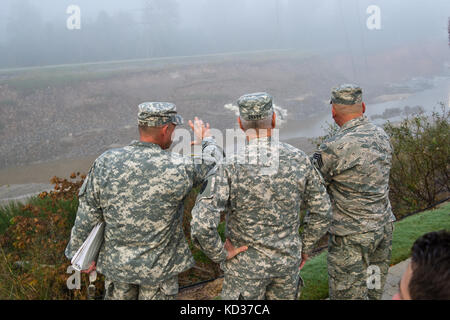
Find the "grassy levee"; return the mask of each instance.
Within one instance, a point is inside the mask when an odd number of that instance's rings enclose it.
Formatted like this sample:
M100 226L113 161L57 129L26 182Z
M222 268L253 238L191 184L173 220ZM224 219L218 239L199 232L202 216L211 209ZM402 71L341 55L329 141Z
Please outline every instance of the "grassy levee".
M394 231L391 264L392 265L396 264L410 257L411 248L415 240L426 233L445 229L450 231L450 203L447 203L436 209L425 211L396 222ZM306 263L301 273L305 283L300 299L303 300L313 300L324 299L328 297L327 252L322 252L321 254L313 258Z
M164 69L166 71L175 70L181 67L196 64L206 64L221 63L229 61L240 60L252 62L262 62L279 58L286 59L304 59L313 56L313 52L293 50L260 50L262 51L233 52L191 56L180 56L140 59L112 61L84 63L76 64L54 65L24 68L0 69L0 85L6 85L24 94L28 94L40 89L44 89L48 87L60 87L76 85L81 82L101 80L105 80L126 74L130 74Z

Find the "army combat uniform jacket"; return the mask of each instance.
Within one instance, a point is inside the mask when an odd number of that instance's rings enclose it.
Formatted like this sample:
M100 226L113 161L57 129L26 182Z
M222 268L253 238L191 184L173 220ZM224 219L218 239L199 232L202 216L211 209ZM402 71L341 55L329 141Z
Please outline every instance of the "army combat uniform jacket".
M313 157L313 162L322 174L328 186L333 212L330 233L341 236L372 231L381 228L389 222L395 221L388 196L389 190L389 174L391 166L392 150L389 138L383 129L368 121L366 115L349 121L343 125L337 133L323 143Z
M156 284L177 275L193 266L194 262L182 229L183 200L194 185L202 182L206 175L215 165L215 154L219 153L217 146L212 138L203 139L203 161L194 161L179 154L163 150L159 145L136 141L123 148L109 150L102 154L93 164L79 192L79 205L76 219L66 251L66 257L71 258L82 244L94 226L101 221L105 222L104 240L97 262L97 270L111 280L131 284Z
M303 250L307 253L311 252L316 241L328 231L330 218L330 202L320 175L303 152L287 144L272 141L268 138L252 139L244 150L245 157L241 159L239 154L227 158L219 165L216 173L208 178L192 212L191 235L195 243L214 261L220 263L225 274L252 279L259 279L284 276L298 271L301 259L302 241L299 234L300 220L300 207L303 202L308 212L303 233ZM235 256L236 257L226 261L227 253L217 231L220 220L220 213L227 211L226 228L226 237L230 239L235 247L248 246L248 250ZM264 153L269 155L262 165L255 157ZM274 152L279 153L275 158Z

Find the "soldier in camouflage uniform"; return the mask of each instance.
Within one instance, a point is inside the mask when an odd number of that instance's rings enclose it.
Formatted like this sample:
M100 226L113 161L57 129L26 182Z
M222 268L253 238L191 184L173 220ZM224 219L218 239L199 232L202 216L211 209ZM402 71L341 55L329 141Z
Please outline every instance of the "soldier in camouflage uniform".
M192 211L191 234L193 240L213 261L220 263L225 275L221 297L228 300L241 299L297 299L303 282L299 272L303 247L304 257L312 251L314 245L328 230L331 216L331 204L321 177L305 154L288 144L279 142L274 138L275 116L272 105L272 97L264 92L242 96L238 102L240 114L238 121L247 138L242 154L228 155L218 166L216 173L208 177ZM226 240L224 244L217 231L221 212L227 212L226 221ZM300 207L303 202L308 211L302 239L299 234L300 220ZM260 161L264 154L269 155L264 161Z
M389 138L383 129L371 123L364 114L366 105L362 102L362 89L355 85L343 85L333 89L331 101L333 118L340 128L336 134L322 143L313 157L313 162L325 179L332 204L332 223L330 229L328 260L329 287L330 299L380 299L388 270L390 261L394 217L388 197L392 149Z
M193 266L194 262L182 229L183 200L194 185L202 183L208 173L215 165L215 153L220 153L213 138L209 136L209 124L205 127L201 121L196 118L196 128L189 122L197 137L198 144L203 136L203 160L194 161L179 154L167 151L172 142L171 137L176 125L182 124L182 118L177 114L175 104L152 102L139 105L138 118L140 141L135 141L123 148L108 150L95 160L79 192L79 205L76 219L65 254L70 259L81 245L95 225L100 221L105 221L104 241L99 253L97 264L97 270L105 276L105 299L173 299L178 292L178 274Z

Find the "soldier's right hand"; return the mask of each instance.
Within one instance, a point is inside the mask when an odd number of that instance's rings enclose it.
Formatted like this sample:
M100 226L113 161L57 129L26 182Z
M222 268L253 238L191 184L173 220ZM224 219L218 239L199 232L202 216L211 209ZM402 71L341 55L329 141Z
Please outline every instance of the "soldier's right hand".
M227 259L228 260L232 258L238 254L247 250L248 248L247 246L243 246L238 248L235 248L229 239L226 239L224 247L227 251L228 252Z

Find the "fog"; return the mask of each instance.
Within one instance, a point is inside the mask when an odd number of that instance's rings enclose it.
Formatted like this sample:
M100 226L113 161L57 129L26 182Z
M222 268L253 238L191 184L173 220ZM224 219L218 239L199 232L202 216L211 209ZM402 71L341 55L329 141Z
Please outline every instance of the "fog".
M105 150L125 145L136 138L136 107L143 101L172 101L185 120L199 116L221 131L236 127L236 99L244 93L266 91L274 96L280 122L280 139L307 152L313 152L315 147L308 139L324 134L324 129L332 120L329 107L330 89L340 83L357 83L363 87L368 117L379 125L388 120L396 121L421 107L429 113L442 102L448 108L450 101L450 76L449 33L450 0L441 0L205 0L1 0L0 8L0 184L46 183L54 175L65 177L73 171L86 172L96 157ZM29 194L28 185L22 194L18 188L18 195Z
M292 49L323 54L343 52L355 57L364 57L367 53L392 47L435 40L445 46L448 41L448 21L450 13L450 0L426 0L317 0L313 1L287 0L119 0L2 0L0 7L0 68L9 68L117 60L135 59L277 49ZM72 15L66 12L69 5L77 5L80 9L80 28L68 29L67 21ZM368 30L367 22L373 15L366 10L373 4L380 8L379 29Z

